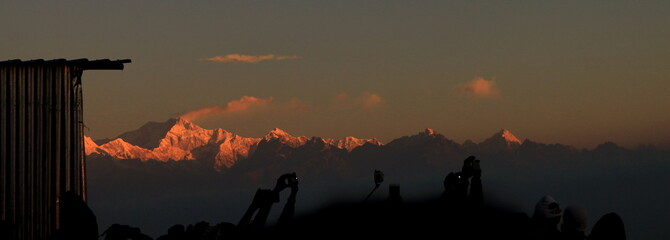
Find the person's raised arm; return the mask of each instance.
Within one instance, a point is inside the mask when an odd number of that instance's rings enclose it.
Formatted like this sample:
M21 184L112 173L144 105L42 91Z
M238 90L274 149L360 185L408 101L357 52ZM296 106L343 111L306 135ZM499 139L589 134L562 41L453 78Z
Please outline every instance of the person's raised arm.
M268 190L263 190L259 188L256 192L252 201L250 205L245 213L238 223L238 227L243 228L244 228L250 225L253 215L260 207L265 201L264 197L265 195L264 191L270 191Z

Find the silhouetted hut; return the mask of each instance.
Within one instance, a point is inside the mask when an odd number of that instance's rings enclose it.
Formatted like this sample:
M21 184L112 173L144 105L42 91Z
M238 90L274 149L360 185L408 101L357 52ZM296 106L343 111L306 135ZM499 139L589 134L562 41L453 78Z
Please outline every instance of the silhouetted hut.
M71 191L86 199L86 191L83 130L82 95L81 77L84 70L122 70L130 60L91 60L86 59L68 60L61 59L51 60L40 60L26 61L16 60L0 61L0 202L0 218L3 234L10 239L42 239L59 229L59 196L67 191Z

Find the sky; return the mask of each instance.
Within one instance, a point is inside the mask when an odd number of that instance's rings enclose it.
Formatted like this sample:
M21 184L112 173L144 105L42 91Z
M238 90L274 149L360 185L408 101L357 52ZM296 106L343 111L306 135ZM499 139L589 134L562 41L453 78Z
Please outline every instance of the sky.
M670 149L670 18L668 1L277 1L3 1L0 10L0 59L133 59L123 71L88 71L84 73L84 115L87 135L95 139L116 137L149 121L163 122L170 118L183 117L206 128L222 128L245 137L259 137L276 127L295 135L341 138L346 136L375 137L383 142L431 128L458 142L467 140L482 141L503 128L511 130L518 138L548 143L562 143L584 148L592 148L608 140L633 149L642 143Z

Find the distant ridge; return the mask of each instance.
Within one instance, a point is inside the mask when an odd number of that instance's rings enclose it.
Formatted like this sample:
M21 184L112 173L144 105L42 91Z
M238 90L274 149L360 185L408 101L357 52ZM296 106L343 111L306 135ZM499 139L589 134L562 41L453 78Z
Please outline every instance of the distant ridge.
M555 144L549 145L528 140L522 141L508 129L502 129L483 141L478 143L468 140L461 144L457 143L432 129L428 128L413 135L400 137L385 144L376 139L363 139L350 136L340 139L333 139L316 137L294 136L280 128L274 128L260 138L243 137L220 128L206 129L182 118L176 118L161 122L149 122L135 130L123 133L115 139L97 142L85 137L85 149L88 156L101 156L116 159L134 159L143 162L152 161L161 162L198 161L210 166L217 171L229 169L243 162L250 162L242 165L249 169L260 168L266 165L278 164L274 168L287 168L283 164L311 164L320 169L336 168L345 169L357 164L369 164L396 161L400 166L407 162L425 161L424 163L444 164L445 159L451 160L470 155L477 155L485 158L514 160L523 159L569 157L581 153L578 149L569 145ZM626 151L613 143L603 143L592 152L611 152L615 155ZM271 159L291 159L287 162L276 162Z

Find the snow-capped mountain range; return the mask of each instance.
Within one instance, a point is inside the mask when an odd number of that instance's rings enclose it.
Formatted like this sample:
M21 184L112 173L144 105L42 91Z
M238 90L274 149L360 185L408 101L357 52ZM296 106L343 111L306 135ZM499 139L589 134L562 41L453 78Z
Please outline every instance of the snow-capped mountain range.
M367 154L368 158L381 159L395 158L399 156L410 158L421 156L439 161L437 158L456 158L469 154L503 155L520 149L524 143L508 130L503 129L480 143L475 143L469 140L462 144L455 143L432 129L427 129L415 135L398 138L385 145L376 139L363 139L350 136L343 139L333 139L314 137L294 136L278 128L273 129L261 138L243 137L220 128L206 129L184 119L170 119L165 122L149 122L135 130L124 133L115 139L95 140L85 136L85 152L90 158L105 157L116 159L134 159L142 162L153 161L161 162L198 160L212 163L214 170L219 171L231 168L242 160L253 159L259 147L263 148L254 159L266 159L277 157L286 159L295 158L305 152L312 152L322 159L339 158L350 159ZM577 150L567 146L559 150L572 152ZM525 140L530 144L536 143Z
M161 162L204 159L213 157L215 170L232 167L237 161L247 158L254 153L260 142L278 141L282 144L293 148L297 148L306 144L310 139L304 136L294 136L278 128L273 129L262 138L250 138L237 135L220 128L212 129L205 129L182 118L168 120L162 123L150 122L136 130L121 134L118 138L111 140L100 140L96 142L89 137L85 137L85 147L86 155L100 154L118 159L138 159L144 161L152 160ZM313 138L322 140L328 146L350 152L356 148L366 144L382 146L381 142L376 139L360 139L352 136L341 139L329 139Z

